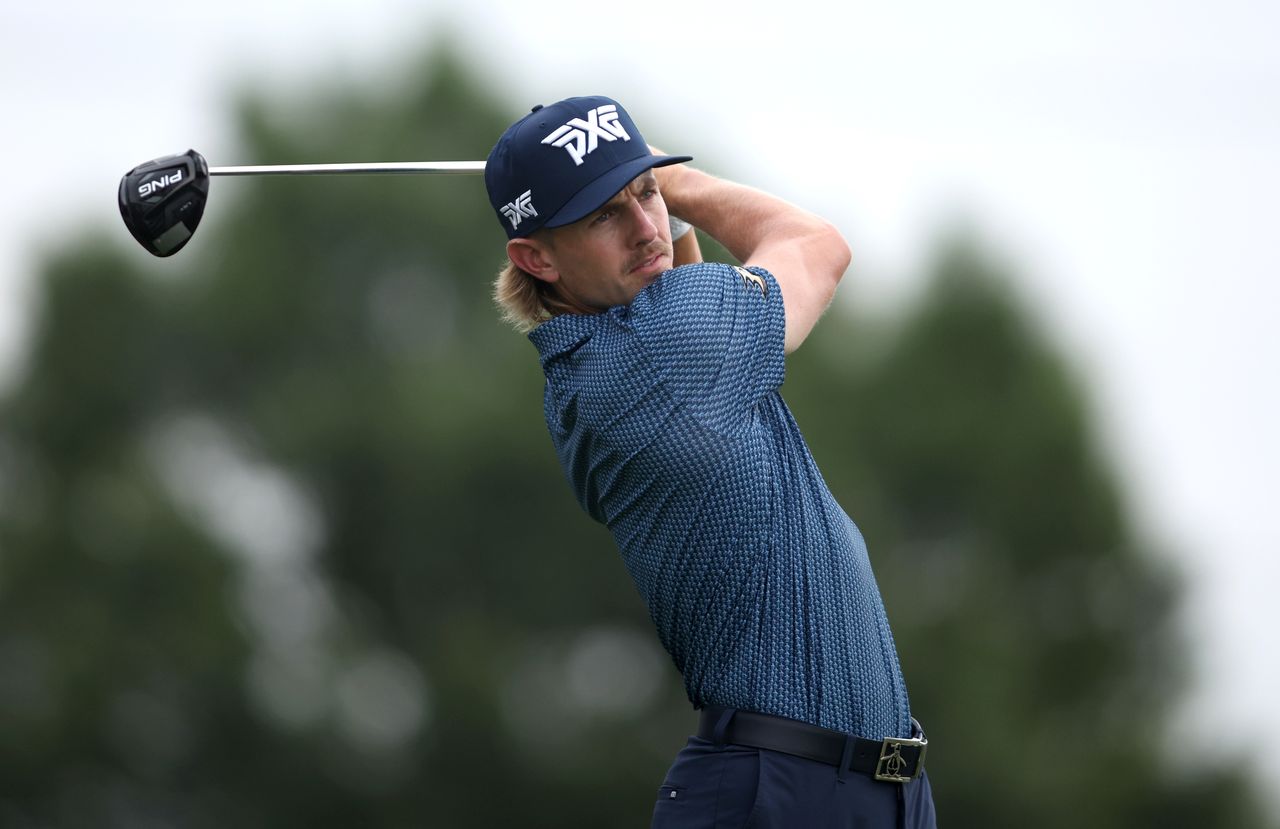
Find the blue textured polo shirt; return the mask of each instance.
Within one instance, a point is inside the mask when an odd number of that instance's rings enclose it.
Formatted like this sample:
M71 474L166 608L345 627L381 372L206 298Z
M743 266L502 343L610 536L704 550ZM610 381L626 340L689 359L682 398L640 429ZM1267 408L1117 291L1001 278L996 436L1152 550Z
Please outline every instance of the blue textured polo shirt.
M897 653L861 533L831 495L779 391L784 378L784 308L778 284L767 270L706 263L669 270L627 305L593 315L560 315L530 332L546 377L544 413L561 465L582 508L609 529L693 704L741 708L792 718L874 739L911 734L908 701Z

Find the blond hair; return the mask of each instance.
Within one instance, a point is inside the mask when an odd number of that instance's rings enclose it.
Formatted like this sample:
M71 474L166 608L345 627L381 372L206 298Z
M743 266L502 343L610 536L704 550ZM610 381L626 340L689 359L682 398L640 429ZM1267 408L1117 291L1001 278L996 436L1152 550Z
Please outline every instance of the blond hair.
M550 284L538 279L515 265L509 258L499 271L494 282L492 297L502 311L503 319L522 332L527 332L553 315L546 300L551 288Z
M527 332L554 316L572 312L573 308L558 296L553 284L537 278L507 259L495 278L492 296L502 312L503 319L522 332ZM554 248L554 238L549 228L541 228L532 235Z

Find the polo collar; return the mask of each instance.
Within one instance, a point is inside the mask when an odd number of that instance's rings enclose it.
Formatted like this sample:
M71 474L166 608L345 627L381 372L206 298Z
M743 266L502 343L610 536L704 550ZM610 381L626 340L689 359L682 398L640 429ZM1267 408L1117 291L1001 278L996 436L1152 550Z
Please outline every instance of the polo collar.
M590 338L606 314L581 314L565 313L544 322L527 334L528 338L538 350L541 364L545 367L548 362L560 355L573 349Z

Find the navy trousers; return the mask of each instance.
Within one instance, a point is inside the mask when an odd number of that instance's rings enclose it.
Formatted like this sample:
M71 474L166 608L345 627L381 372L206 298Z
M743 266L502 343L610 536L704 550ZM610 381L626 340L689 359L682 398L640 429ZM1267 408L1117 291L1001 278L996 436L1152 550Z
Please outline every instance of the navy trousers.
M719 745L693 736L677 756L657 794L651 829L855 829L937 829L930 786L926 774L907 784L879 782L864 774L850 771L840 774L834 766L778 752L732 745Z

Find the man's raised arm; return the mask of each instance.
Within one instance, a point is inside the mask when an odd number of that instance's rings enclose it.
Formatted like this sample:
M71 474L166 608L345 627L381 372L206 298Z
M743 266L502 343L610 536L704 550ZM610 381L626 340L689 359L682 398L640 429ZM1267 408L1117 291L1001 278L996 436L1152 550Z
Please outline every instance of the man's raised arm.
M655 169L660 189L670 212L708 233L744 264L760 266L772 272L783 292L786 319L785 350L788 354L800 346L827 307L851 259L849 247L835 227L822 218L762 191L721 179L681 164Z

